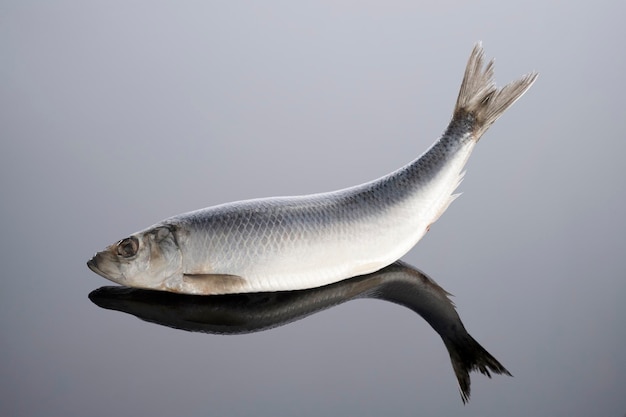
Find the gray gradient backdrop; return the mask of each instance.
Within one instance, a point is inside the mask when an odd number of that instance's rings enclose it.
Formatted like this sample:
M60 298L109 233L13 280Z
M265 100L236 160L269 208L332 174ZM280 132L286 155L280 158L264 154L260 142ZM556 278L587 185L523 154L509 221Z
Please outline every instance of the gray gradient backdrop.
M447 416L623 416L626 412L626 291L625 72L623 2L551 2L530 0L509 2L325 1L314 2L96 1L0 1L0 202L2 287L0 299L0 416L211 416L424 415ZM237 199L327 191L370 180L399 167L423 152L447 125L468 54L476 40L483 40L488 57L497 57L496 78L501 84L533 69L542 72L537 84L484 136L469 163L463 195L404 259L425 271L452 293L468 330L514 374L515 378L474 376L471 403L463 407L445 348L436 334L412 311L372 299L352 302L285 327L254 335L225 337L188 333L148 324L125 314L98 309L86 294L108 282L89 271L84 263L98 249L170 215Z

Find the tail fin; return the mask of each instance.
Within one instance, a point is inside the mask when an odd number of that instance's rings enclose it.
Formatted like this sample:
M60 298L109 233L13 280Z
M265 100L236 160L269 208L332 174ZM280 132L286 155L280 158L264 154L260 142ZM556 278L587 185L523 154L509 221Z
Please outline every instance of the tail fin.
M490 371L496 374L503 374L512 376L508 370L502 365L475 340L467 332L463 331L463 335L457 341L450 338L444 338L444 343L449 353L455 374L459 383L460 393L464 404L469 401L470 393L470 371L479 371L483 374L491 378Z
M488 128L516 101L527 91L537 78L538 73L532 72L508 84L501 88L497 88L493 79L493 70L494 60L490 61L484 68L484 53L481 43L477 43L474 48L468 61L453 115L453 119L471 118L473 127L472 132L474 140L478 141Z

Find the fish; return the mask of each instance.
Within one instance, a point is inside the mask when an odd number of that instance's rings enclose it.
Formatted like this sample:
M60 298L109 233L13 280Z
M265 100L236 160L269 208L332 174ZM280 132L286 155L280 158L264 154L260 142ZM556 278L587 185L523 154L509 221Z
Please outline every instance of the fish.
M306 289L322 286L354 276L375 272L401 258L422 238L458 195L455 191L463 178L465 165L476 144L491 125L533 85L539 73L531 72L499 89L494 82L494 61L485 62L482 44L477 43L470 54L451 119L443 134L420 156L404 166L378 179L341 190L301 196L263 198L227 203L173 216L121 240L96 253L86 264L92 271L116 283L126 286L188 294L209 295Z
M491 378L491 373L511 376L510 372L469 334L459 316L448 292L422 271L402 261L398 261L371 274L354 277L321 287L303 290L220 295L210 297L140 289L121 286L98 288L89 294L90 300L99 307L131 314L145 321L172 328L194 332L224 335L246 334L268 330L291 323L352 300L361 299L375 299L390 302L408 308L422 317L440 336L449 354L463 404L469 401L471 389L470 372L477 371ZM386 324L374 321L371 327L381 326Z

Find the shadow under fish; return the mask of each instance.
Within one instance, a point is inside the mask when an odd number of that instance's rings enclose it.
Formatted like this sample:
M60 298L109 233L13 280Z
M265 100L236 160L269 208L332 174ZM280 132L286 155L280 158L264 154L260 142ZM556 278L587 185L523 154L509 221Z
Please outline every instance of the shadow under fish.
M407 307L424 318L441 337L449 353L454 371L458 381L462 400L465 404L470 398L470 371L478 371L491 378L491 373L512 375L467 332L447 292L433 280L417 269L405 263L399 261L374 273L348 279L322 287L305 290L204 296L178 294L166 292L115 286L100 287L89 294L90 300L100 307L125 312L149 322L187 331L217 334L244 334L266 330L287 324L350 300L368 298L384 300Z

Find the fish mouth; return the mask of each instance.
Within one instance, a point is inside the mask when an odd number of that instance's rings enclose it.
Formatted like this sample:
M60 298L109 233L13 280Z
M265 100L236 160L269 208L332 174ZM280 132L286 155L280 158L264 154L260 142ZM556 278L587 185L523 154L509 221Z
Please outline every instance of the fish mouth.
M90 270L103 277L107 279L112 280L111 279L108 274L107 274L102 270L98 267L100 253L96 253L91 259L87 261L87 265Z
M98 275L110 281L114 282L118 284L124 285L124 276L117 271L112 270L110 265L108 253L106 251L95 253L91 259L87 261L87 265L89 269Z
M99 275L103 276L103 275L102 271L99 270L97 266L97 262L96 260L97 254L87 261L87 265L89 269Z

